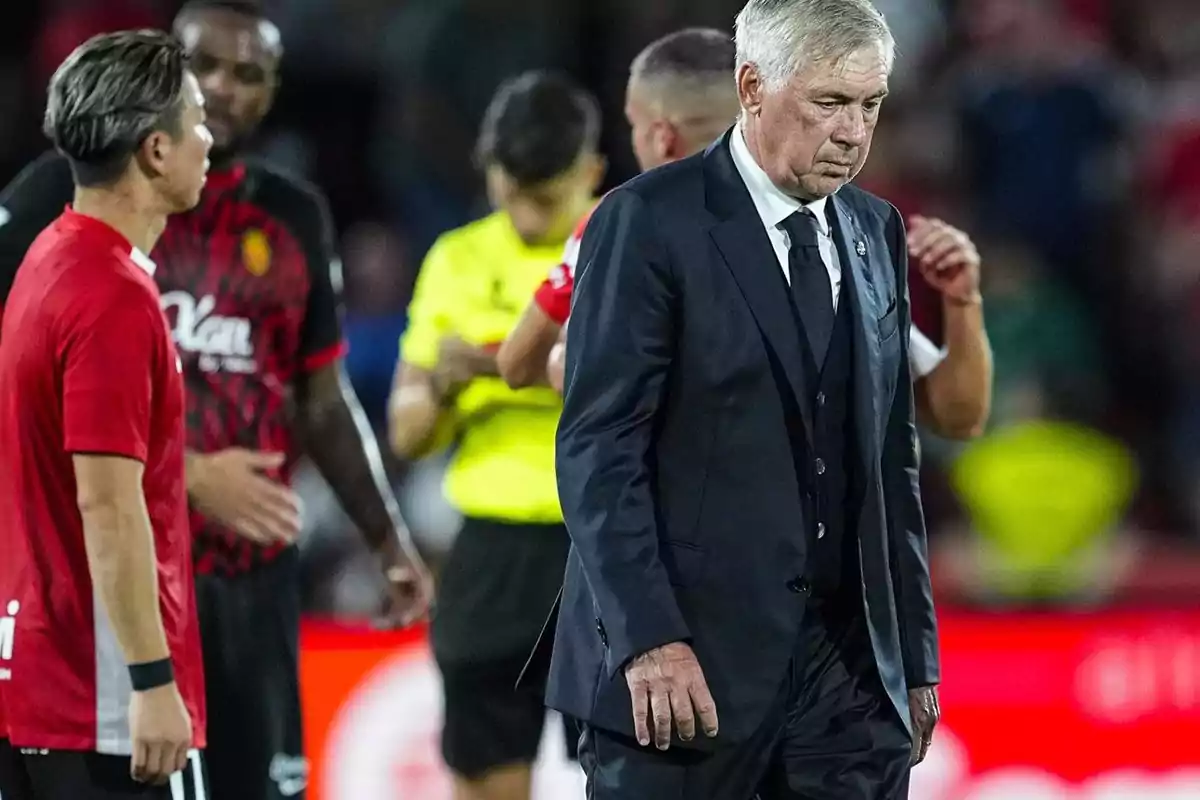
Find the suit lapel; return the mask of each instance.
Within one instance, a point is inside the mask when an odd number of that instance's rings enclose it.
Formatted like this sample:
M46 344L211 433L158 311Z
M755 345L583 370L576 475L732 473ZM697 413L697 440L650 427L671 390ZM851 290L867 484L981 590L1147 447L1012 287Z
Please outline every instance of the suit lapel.
M863 233L853 212L845 201L835 195L831 199L835 213L833 234L843 272L843 280L848 281L846 296L854 317L853 334L855 415L860 453L867 483L873 476L873 466L878 461L880 407L880 387L876 378L880 375L881 359L877 323L879 309L869 259L876 255L866 248L867 238Z
M721 221L708 231L722 255L754 317L769 349L777 359L797 402L808 440L813 441L812 424L800 330L784 277L773 248L748 192L734 164L728 146L732 129L706 151L706 203Z

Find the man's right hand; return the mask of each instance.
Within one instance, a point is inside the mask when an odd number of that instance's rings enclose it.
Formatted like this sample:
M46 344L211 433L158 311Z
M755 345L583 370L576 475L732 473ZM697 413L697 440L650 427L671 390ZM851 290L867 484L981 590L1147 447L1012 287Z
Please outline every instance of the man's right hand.
M292 543L299 533L301 522L301 503L296 494L267 475L265 471L279 468L284 462L284 454L257 452L236 447L211 453L191 455L187 468L188 491L193 504L200 512L257 544L268 545L278 542Z
M673 719L681 740L690 741L695 738L697 717L705 735L711 739L718 733L718 718L715 704L698 661L690 646L682 642L675 642L654 649L633 659L624 670L631 696L636 739L643 746L650 745L652 721L655 747L666 751L670 745Z
M129 709L129 720L132 742L131 775L135 781L157 785L165 784L172 774L185 768L193 738L192 723L176 684L172 683L157 688L132 694Z

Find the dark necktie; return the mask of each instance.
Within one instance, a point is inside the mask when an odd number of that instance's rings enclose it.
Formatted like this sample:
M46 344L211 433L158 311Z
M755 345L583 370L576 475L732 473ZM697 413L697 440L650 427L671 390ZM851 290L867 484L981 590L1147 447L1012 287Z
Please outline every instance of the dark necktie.
M833 329L835 314L832 298L832 288L828 272L820 254L818 245L819 229L815 216L807 210L797 210L782 223L790 238L789 260L790 288L818 368L823 364Z

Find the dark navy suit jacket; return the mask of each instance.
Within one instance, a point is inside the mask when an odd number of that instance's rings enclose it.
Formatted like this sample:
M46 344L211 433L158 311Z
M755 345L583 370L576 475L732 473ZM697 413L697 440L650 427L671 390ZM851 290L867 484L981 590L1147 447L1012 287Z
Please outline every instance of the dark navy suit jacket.
M547 690L547 705L603 729L632 734L631 702L622 669L633 656L677 639L692 644L712 691L721 723L717 743L748 738L777 699L798 637L806 596L794 589L807 569L800 464L811 436L809 376L803 368L800 336L776 255L730 154L728 133L704 153L647 173L610 193L594 214L583 238L570 323L564 409L557 437L557 474L562 506L573 544L559 610ZM851 185L833 195L835 236L854 324L853 419L864 485L856 499L864 609L880 675L899 716L910 725L906 688L939 682L937 638L917 477L918 462L908 353L909 306L904 226L894 206ZM789 409L800 416L804 434L788 435Z

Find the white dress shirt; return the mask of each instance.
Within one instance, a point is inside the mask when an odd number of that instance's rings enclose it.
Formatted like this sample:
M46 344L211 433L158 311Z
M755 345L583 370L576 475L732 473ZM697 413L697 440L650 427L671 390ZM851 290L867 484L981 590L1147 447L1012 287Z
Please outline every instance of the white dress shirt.
M746 145L740 124L731 139L731 152L734 163L748 190L765 228L784 275L790 284L791 279L789 265L790 237L781 224L794 213L805 208L817 220L819 253L829 275L833 306L836 313L842 278L841 266L825 211L828 198L824 197L810 203L804 203L786 194L776 187L765 172L754 159Z
M809 203L804 203L780 190L755 160L745 142L740 124L730 138L731 155L737 170L747 188L760 217L784 275L790 284L789 253L791 240L781 224L797 210L806 209L817 219L819 253L829 275L832 292L833 307L836 313L842 278L842 270L825 209L828 196ZM945 357L945 351L940 349L913 325L910 330L909 363L914 378L924 377L931 373Z

